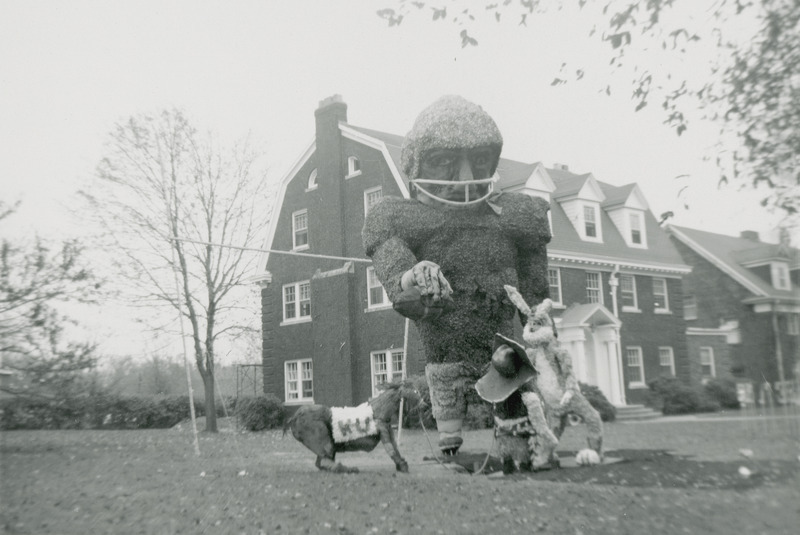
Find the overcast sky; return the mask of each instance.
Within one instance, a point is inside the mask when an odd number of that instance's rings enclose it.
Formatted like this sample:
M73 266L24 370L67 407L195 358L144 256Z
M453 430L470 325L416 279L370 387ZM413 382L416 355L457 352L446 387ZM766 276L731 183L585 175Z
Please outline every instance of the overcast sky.
M456 26L417 16L392 29L374 13L383 3L370 0L305 1L51 1L3 0L0 4L0 189L3 200L24 200L13 230L35 229L44 234L80 233L80 226L68 222L66 207L75 204L71 194L90 176L103 152L103 139L114 123L134 114L176 106L185 109L197 125L231 139L250 133L263 144L272 180L277 183L314 136L314 113L319 101L335 93L344 96L351 124L404 135L421 109L443 94L459 94L483 106L496 120L505 138L504 156L525 162L564 163L577 173L592 172L597 179L616 185L638 182L656 216L670 209L677 224L733 235L750 228L767 235L777 220L757 206L760 193L716 189L716 169L702 159L715 140L715 128L695 122L681 138L661 124L663 117L657 104L634 114L628 86L609 97L598 92L601 80L555 87L550 85L563 61L591 72L605 61L597 41L587 39L588 23L568 13L530 20L526 28L512 21L482 24L474 30L480 46L462 48Z

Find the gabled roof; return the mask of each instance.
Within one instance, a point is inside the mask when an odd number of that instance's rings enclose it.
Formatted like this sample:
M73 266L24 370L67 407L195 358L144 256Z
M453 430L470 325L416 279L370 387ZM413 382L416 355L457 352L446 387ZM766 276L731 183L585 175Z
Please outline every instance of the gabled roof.
M735 237L672 225L668 225L667 230L676 238L740 284L757 297L765 297L800 301L798 290L795 286L790 290L779 290L744 266L759 258L768 259L773 257L779 246L757 242L747 238ZM791 249L796 256L798 249Z
M621 186L614 186L609 184L600 183L601 188L606 198L601 205L607 209L612 209L618 207L627 207L648 210L649 206L637 183L633 183Z
M606 325L610 324L616 327L621 327L621 322L615 317L613 313L600 303L589 303L587 304L578 304L568 307L561 316L561 320L559 324L559 328L572 327L580 327L592 325Z
M647 211L645 215L648 248L633 248L628 246L606 213L601 209L603 236L603 243L588 242L581 239L557 202L552 202L551 207L554 236L548 247L548 254L555 259L572 260L609 265L621 264L639 269L687 274L691 270L685 263L666 234L662 231L654 217ZM502 190L523 186L535 172L543 172L554 187L553 198L561 198L579 193L589 183L601 198L611 192L615 198L627 198L641 193L637 185L633 184L618 187L598 181L591 173L577 174L562 168L546 168L540 163L526 163L501 157L498 167L499 180L498 187ZM348 124L342 126L378 140L385 145L388 153L394 161L395 168L400 170L400 154L404 137ZM406 176L400 178L407 187L408 183Z

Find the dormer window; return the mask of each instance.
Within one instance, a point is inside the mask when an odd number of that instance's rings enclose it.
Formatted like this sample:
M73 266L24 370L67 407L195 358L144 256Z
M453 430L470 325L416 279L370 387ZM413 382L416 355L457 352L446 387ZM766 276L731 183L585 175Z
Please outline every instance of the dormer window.
M360 162L358 158L354 156L350 156L348 159L348 173L346 178L351 178L357 176L361 174L361 169Z
M790 290L791 288L788 266L785 262L771 262L771 278L773 287L780 290Z
M583 210L584 212L584 223L585 233L586 237L597 237L596 214L594 207L588 206L584 206Z
M641 247L646 247L644 231L644 227L643 214L636 212L629 214L630 235L629 233L630 246Z
M311 190L317 188L317 174L318 172L316 168L311 171L311 172L308 178L307 189L307 190Z

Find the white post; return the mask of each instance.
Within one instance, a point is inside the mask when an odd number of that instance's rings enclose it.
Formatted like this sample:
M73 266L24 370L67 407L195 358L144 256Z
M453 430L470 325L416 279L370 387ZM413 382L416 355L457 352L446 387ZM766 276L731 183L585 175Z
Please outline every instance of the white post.
M407 363L408 335L409 331L409 319L406 317L404 324L403 360L403 379L406 375ZM401 397L399 408L397 442L399 446L402 434L403 425L402 421L404 405L404 398Z

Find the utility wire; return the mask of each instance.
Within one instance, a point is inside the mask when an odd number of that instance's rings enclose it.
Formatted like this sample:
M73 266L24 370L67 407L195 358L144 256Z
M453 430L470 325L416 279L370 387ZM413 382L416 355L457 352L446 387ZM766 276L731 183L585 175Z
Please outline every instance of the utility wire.
M371 259L360 258L344 257L292 251L277 250L238 246L195 240L186 238L170 237L170 241L176 241L216 247L235 249L240 250L289 255L324 259L349 261L367 263L372 263Z

